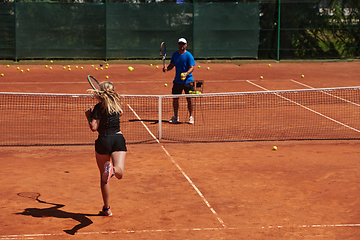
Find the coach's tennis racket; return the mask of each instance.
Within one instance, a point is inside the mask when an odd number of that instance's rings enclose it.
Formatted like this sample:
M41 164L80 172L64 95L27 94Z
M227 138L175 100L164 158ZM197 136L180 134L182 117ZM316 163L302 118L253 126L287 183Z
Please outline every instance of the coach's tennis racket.
M87 78L89 82L89 83L94 90L100 90L100 84L96 79L96 78L90 75L89 74Z
M162 42L160 46L160 56L163 62L163 66L165 67L166 50L166 46L165 42Z

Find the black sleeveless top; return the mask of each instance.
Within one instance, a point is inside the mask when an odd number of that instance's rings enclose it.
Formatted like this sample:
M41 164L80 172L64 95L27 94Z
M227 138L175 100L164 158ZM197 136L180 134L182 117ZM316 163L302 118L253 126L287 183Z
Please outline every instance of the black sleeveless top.
M119 121L120 114L118 113L114 113L110 115L108 115L106 111L103 110L102 103L100 102L96 104L93 110L92 114L92 118L96 119L100 119L100 121L99 126L97 130L100 136L101 135L105 135L114 134L120 131L120 119Z

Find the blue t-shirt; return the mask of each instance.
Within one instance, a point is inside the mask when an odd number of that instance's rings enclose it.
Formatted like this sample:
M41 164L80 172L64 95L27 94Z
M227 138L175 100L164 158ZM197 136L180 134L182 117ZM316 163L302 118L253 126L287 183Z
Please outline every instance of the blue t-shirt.
M185 80L181 80L181 73L187 72L189 70L190 66L195 66L195 61L191 53L188 51L180 55L181 54L177 51L172 54L171 62L169 63L173 63L175 65L176 71L175 77L173 82L177 83L182 84L193 82L193 75L194 74L190 73Z

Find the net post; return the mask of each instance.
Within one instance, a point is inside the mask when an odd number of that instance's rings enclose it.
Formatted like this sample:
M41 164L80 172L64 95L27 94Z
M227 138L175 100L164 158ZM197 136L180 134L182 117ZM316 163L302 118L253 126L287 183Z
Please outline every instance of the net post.
M158 115L159 113L158 118L159 128L158 139L161 140L162 136L162 96L159 96L158 107Z

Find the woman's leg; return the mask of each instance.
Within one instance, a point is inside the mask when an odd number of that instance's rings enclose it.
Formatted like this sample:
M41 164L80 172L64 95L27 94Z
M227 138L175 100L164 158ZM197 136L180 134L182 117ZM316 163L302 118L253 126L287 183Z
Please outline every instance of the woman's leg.
M121 179L122 178L124 174L125 160L126 155L126 151L116 151L111 154L112 161L113 159L113 163L115 174L115 176L119 179Z
M109 208L109 204L110 190L109 184L105 183L102 179L102 176L104 172L105 171L104 166L107 161L110 161L110 156L108 155L104 155L98 154L96 151L96 159L97 163L100 173L100 178L101 190L104 204L105 208Z

